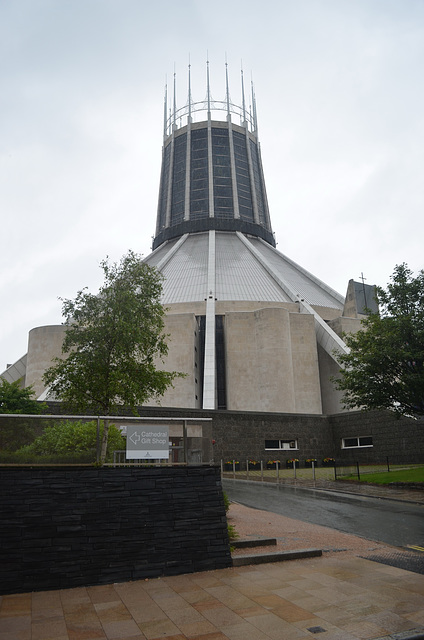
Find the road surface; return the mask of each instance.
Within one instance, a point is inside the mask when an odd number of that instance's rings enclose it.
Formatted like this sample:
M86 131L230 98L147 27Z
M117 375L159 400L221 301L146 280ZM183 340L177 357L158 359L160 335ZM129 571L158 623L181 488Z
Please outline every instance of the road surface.
M346 494L315 489L306 489L241 481L226 479L222 481L224 489L231 500L247 506L272 512L303 521L332 528L339 531L360 536L372 540L400 547L418 546L424 548L424 505L372 497Z

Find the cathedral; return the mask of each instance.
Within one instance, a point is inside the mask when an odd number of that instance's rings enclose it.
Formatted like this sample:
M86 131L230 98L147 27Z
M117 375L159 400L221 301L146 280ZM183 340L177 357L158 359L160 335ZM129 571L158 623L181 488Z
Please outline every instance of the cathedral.
M346 298L276 249L266 191L258 133L256 103L253 85L246 91L242 72L239 105L230 100L227 65L225 69L225 98L220 101L212 100L208 64L206 70L206 98L199 102L193 100L189 67L187 101L181 108L176 105L175 74L173 101L165 93L162 161L156 227L151 254L144 260L164 275L163 302L165 307L169 352L164 368L185 373L161 398L160 406L172 408L325 415L341 412L340 396L330 379L339 371L338 355L347 351L342 334L357 331L366 308L373 305L372 287L350 280ZM54 356L60 356L65 327L59 325L33 328L29 334L27 354L0 374L7 381L21 380L24 386L32 385L39 400L49 398L41 377Z

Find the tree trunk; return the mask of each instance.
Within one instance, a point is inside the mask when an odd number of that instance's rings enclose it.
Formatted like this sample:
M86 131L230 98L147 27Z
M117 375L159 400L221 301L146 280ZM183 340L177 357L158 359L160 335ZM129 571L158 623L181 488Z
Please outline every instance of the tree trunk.
M100 461L102 465L105 462L107 450L108 441L109 425L109 421L107 418L104 422L103 438L102 439Z

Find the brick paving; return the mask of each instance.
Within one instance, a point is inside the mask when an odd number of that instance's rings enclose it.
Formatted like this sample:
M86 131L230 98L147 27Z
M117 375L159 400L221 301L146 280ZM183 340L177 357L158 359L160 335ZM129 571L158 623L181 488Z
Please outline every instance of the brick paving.
M169 640L293 640L318 636L321 640L357 640L424 637L424 580L422 575L366 559L365 555L399 552L395 548L274 514L232 504L228 519L244 537L262 536L279 538L277 547L287 549L318 547L324 550L323 557L240 567L157 579L73 589L2 596L0 600L0 640L158 640L163 637Z

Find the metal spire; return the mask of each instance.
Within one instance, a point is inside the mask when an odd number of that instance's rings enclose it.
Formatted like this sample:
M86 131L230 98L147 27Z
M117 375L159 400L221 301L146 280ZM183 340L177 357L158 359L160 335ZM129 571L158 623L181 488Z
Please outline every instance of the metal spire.
M165 86L164 105L164 138L166 138L167 132L167 79L166 82Z
M226 93L227 113L227 117L230 118L230 100L229 91L228 72L228 64L226 59L225 63L226 83Z
M243 68L241 65L241 78L242 96L242 100L243 120L243 124L247 123L246 122L246 111L245 102L244 83Z
M192 121L192 104L191 83L191 71L190 56L189 54L188 75L188 106L189 110L188 115L188 122L191 123Z
M256 101L254 88L253 79L251 81L252 105L253 113L253 120L254 130L257 135L258 128L257 123Z
M174 92L173 101L173 122L174 130L176 127L176 78L175 63L174 65L174 83L173 88Z
M208 113L208 119L210 119L211 115L210 105L211 101L210 90L209 69L209 60L207 60L207 93Z

